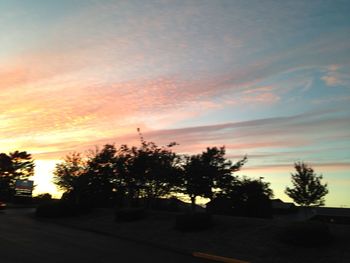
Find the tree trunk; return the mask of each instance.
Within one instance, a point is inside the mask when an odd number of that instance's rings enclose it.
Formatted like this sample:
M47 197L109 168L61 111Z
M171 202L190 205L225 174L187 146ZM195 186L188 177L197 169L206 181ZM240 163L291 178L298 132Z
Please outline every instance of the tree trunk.
M194 213L196 208L195 199L196 201L196 196L191 196L191 212Z

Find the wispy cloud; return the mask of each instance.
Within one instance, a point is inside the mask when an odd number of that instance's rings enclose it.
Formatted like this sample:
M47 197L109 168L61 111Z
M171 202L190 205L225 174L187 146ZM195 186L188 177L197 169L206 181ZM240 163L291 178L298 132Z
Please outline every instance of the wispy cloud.
M208 146L216 146L225 145L229 156L235 157L247 154L250 159L250 164L253 166L263 163L267 165L275 165L276 163L289 164L301 159L308 159L320 163L327 163L321 156L317 157L317 152L330 152L334 151L345 152L349 149L350 145L347 145L348 139L350 135L348 131L350 120L348 117L334 118L334 112L325 112L323 113L311 112L306 114L283 117L253 120L241 122L165 130L151 130L147 128L143 131L144 137L148 140L152 140L159 144L166 144L173 140L180 144L176 149L177 152L189 153L199 153ZM98 138L82 141L71 141L45 144L41 141L30 143L35 147L42 150L37 152L40 158L47 156L56 158L72 150L86 150L105 143L116 143L117 145L125 143L134 145L139 143L135 127L133 131L118 135L112 134L103 138ZM327 144L335 140L343 143L345 148L341 149ZM322 150L309 151L310 149L322 147ZM342 160L346 161L346 154ZM341 157L334 157L336 159Z
M340 86L341 87L350 87L350 81L349 72L345 72L344 69L342 69L340 65L330 65L327 69L327 70L324 76L320 78L325 82L325 83L327 86L334 87Z
M327 172L345 171L349 170L350 166L350 162L334 162L330 163L308 162L308 164L314 167L318 167L316 173L321 174L323 170L327 169ZM280 171L286 172L287 171L293 172L293 163L287 163L289 164L264 165L260 165L249 167L250 166L245 167L245 170L250 171L256 171L267 170L271 172Z

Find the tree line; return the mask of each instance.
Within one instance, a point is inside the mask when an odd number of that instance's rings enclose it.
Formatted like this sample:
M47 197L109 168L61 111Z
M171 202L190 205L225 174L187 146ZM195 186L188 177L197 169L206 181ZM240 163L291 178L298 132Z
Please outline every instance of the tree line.
M196 206L196 202L199 197L210 199L208 207L214 210L218 208L233 211L239 211L248 214L269 206L269 201L274 195L269 183L255 178L241 177L234 175L247 163L248 159L245 155L235 163L225 157L226 152L225 147L207 147L201 154L187 155L176 154L173 150L177 143L171 143L165 146L159 146L152 142L145 141L140 133L140 146L121 145L120 147L110 144L106 144L100 149L96 149L85 156L80 153L72 153L66 156L61 163L56 164L54 171L54 183L64 192L62 199L78 204L97 206L115 205L128 207L142 205L152 208L160 198L167 198L181 193L187 195L191 201L192 211ZM286 187L285 193L293 199L298 204L307 206L324 204L324 196L328 193L327 184L321 184L322 175L318 176L306 163L295 163L296 174L292 174L293 188ZM0 198L5 200L14 195L14 182L19 179L27 179L34 174L34 162L30 154L16 151L16 152L8 154L0 153Z
M173 151L174 143L161 147L152 142L146 142L141 136L141 143L139 147L123 145L118 148L111 144L107 144L91 153L87 156L83 156L79 153L73 153L67 156L62 163L57 164L54 173L54 182L64 192L64 197L77 203L86 202L93 205L116 203L122 206L137 206L141 200L145 206L152 207L159 198L172 196L181 193L189 196L192 204L192 209L195 209L196 199L199 197L208 198L212 200L220 196L227 196L231 194L240 179L232 174L240 169L248 159L244 157L235 164L225 158L225 147L209 147L200 154L192 155L179 155ZM261 182L261 188L268 188L270 184ZM267 192L272 194L271 190Z

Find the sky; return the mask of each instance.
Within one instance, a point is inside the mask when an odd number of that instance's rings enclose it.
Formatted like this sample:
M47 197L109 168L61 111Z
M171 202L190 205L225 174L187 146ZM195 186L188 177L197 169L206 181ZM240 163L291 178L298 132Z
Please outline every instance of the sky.
M291 186L290 175L294 170L294 162L303 161L311 165L317 174L323 174L323 181L328 183L330 192L326 197L326 206L350 207L350 2L337 0L310 1L210 0L99 1L95 0L0 0L0 151L6 153L17 150L24 150L32 154L36 161L35 181L37 194L47 192L59 195L51 180L53 167L67 154L75 151L83 152L108 143L138 145L137 127L141 129L145 139L163 145L175 141L179 144L174 150L179 153L194 154L202 152L209 146L226 146L227 157L235 161L247 155L249 160L238 174L256 178L263 177L265 181L270 182L276 198L291 201L284 193L285 186Z

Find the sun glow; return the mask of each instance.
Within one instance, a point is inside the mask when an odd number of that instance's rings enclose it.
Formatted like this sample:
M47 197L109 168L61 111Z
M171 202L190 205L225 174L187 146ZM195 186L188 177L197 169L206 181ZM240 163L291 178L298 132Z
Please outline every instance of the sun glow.
M61 192L55 185L52 180L53 180L53 171L56 163L60 161L56 160L36 160L35 163L35 175L31 179L35 181L34 182L35 187L33 193L34 196L45 193L49 193L55 198L60 198L62 194L62 190Z

